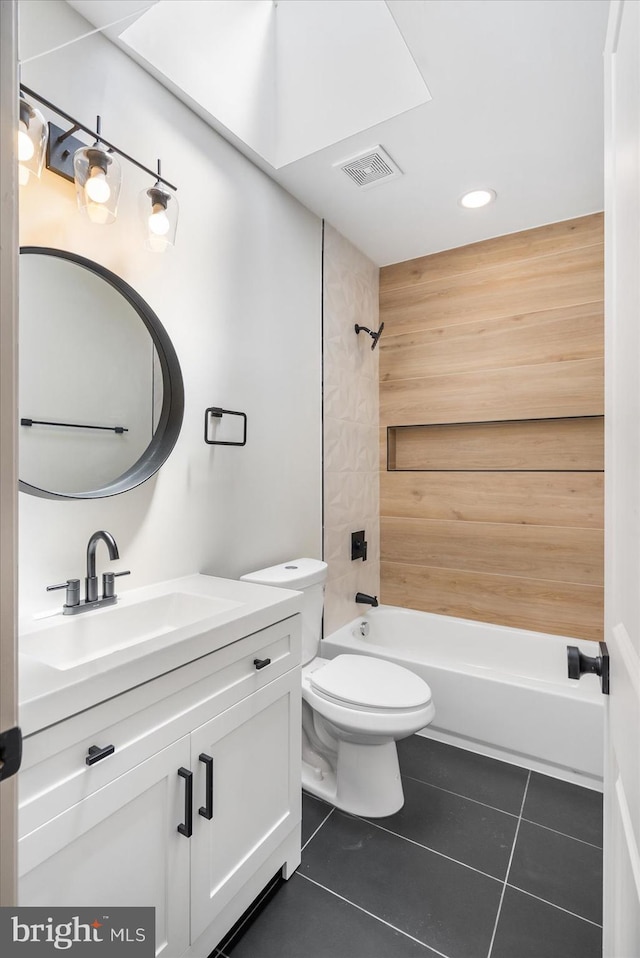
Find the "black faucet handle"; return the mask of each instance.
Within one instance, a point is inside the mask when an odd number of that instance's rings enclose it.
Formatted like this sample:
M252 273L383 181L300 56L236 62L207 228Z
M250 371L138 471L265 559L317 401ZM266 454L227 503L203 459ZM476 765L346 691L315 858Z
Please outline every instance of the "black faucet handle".
M45 591L52 591L60 589L66 589L66 594L65 607L72 607L80 604L80 579L75 578L73 579L69 579L63 583L47 586Z
M351 537L351 560L361 559L366 562L367 558L367 542L365 538L365 531L363 530L356 532L352 532Z
M103 573L102 577L103 593L103 598L108 598L115 596L114 578L122 576L129 575L131 574L130 569L116 573L108 572Z

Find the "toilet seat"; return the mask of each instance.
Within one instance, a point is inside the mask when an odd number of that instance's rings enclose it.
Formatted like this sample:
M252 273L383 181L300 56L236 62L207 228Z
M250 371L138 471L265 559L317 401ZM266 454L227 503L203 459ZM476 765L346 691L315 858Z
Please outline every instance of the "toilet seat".
M342 654L310 673L309 683L314 692L321 697L344 707L380 712L394 712L413 711L417 708L423 708L431 702L431 691L426 682L409 670L388 661L367 656Z
M408 670L384 660L377 660L367 656L339 656L332 660L316 658L302 668L302 698L312 710L317 720L325 720L340 730L338 739L361 742L365 747L402 738L428 725L436 714L428 685ZM371 694L358 695L359 682L359 678L369 666L363 664L366 660L393 667L384 673L393 675L396 667L404 677L406 673L419 684L413 690L419 689L419 704L408 707L405 701L400 707L382 707L378 705L364 705L355 703L353 699L372 699ZM334 697L322 690L323 680L321 674L340 658L355 659L356 663L337 664L325 676L328 688L348 696L349 700ZM346 681L338 682L344 666L350 685L345 689ZM330 680L333 673L338 677L335 687ZM391 685L394 680L389 680L386 684ZM377 702L385 700L378 697Z

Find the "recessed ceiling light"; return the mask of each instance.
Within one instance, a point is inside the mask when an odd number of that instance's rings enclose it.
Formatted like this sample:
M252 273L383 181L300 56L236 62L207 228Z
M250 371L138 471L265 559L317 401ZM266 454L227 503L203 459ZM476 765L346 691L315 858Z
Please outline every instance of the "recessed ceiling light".
M466 208L474 209L482 207L494 201L497 193L493 190L482 189L469 192L463 195L459 201L462 206Z

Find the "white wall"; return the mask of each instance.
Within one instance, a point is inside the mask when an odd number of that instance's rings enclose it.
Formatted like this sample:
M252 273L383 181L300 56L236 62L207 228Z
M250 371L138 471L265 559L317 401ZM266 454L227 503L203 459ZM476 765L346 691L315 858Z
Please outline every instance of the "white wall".
M163 256L146 251L137 232L137 193L153 184L144 174L123 161L124 183L117 223L103 228L84 221L77 210L73 185L48 172L25 189L21 198L21 244L52 246L77 252L118 273L146 299L166 328L176 348L185 381L185 418L178 444L158 475L137 489L112 498L89 501L51 501L20 494L20 609L23 616L59 606L61 593L46 594L45 585L84 575L86 542L93 531L104 527L116 537L122 558L113 568L133 571L119 586L122 591L198 570L234 578L243 572L299 555L321 555L321 223L259 171L124 54L99 35L22 65L22 81L89 126L100 113L105 137L152 168L160 155L165 176L179 186L180 216L176 249ZM30 55L87 30L87 25L66 3L21 2L22 47ZM212 404L242 410L248 414L248 443L244 448L206 446L203 440L203 410ZM99 572L106 566L106 554L98 553ZM46 298L43 294L43 319L46 323Z
M324 459L325 479L324 500L325 558L328 564L328 580L325 599L324 634L328 635L357 616L365 607L356 605L354 598L357 591L378 595L380 579L379 498L378 349L371 350L372 340L365 332L355 333L355 323L377 330L379 324L378 295L379 269L333 228L326 223L324 242ZM351 560L351 532L365 531L368 544L367 560Z

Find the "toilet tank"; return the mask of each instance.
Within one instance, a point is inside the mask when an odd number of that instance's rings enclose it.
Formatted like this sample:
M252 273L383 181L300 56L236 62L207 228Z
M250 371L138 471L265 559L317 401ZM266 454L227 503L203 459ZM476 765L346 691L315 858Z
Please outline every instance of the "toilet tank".
M324 593L324 586L327 575L327 564L320 560L308 558L300 558L246 574L240 577L242 581L298 591L303 592L302 627L302 665L312 660L318 653L321 634Z

